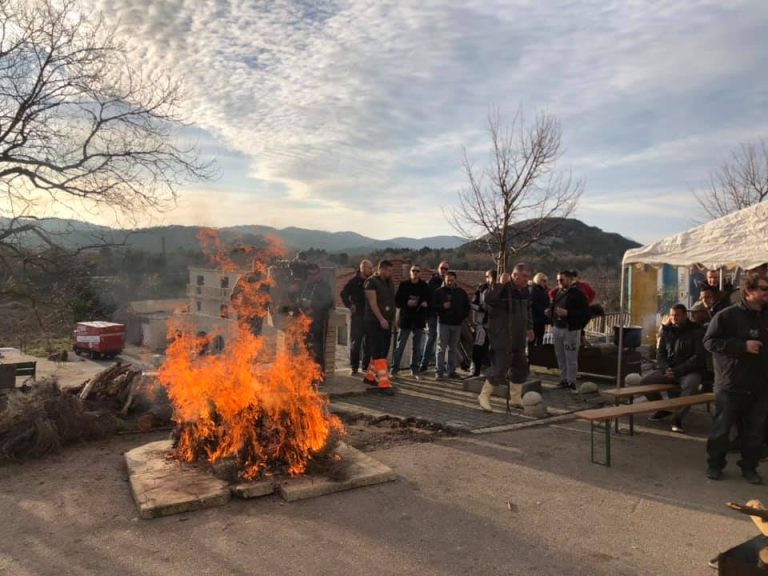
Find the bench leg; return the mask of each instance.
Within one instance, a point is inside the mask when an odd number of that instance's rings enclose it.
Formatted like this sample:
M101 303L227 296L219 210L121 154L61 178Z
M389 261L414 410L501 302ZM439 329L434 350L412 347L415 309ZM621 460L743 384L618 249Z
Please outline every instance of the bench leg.
M612 425L610 420L604 420L606 421L599 422L591 421L591 462L595 464L603 465L607 467L611 467L611 429ZM595 448L595 431L597 428L598 432L604 431L604 437L605 457L603 461L600 461L595 458L596 449Z

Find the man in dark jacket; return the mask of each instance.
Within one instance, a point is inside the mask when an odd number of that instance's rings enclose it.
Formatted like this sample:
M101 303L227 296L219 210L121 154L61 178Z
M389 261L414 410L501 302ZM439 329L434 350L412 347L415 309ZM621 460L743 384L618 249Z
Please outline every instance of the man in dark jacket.
M708 464L707 477L718 481L726 464L726 455L729 444L729 432L734 424L740 424L741 450L742 459L738 463L746 480L756 485L763 482L757 471L763 438L765 421L768 413L768 313L765 308L768 298L768 275L752 275L743 281L740 303L722 310L712 318L704 338L704 347L713 354L715 377L715 415L707 443Z
M306 279L301 288L299 295L299 304L301 311L309 317L311 321L308 337L308 343L314 359L324 373L325 367L325 342L329 313L335 304L333 294L327 282L322 279L318 265L314 263L309 263L306 268Z
M446 351L448 358L447 366L449 379L457 377L456 368L457 364L458 348L463 323L470 313L470 303L467 293L456 284L456 273L447 270L443 286L433 294L432 307L438 318L438 348L436 364L436 379L440 380L444 378L446 366Z
M706 353L702 341L704 331L700 326L688 319L687 310L683 304L677 304L670 309L669 322L662 327L657 356L658 369L643 377L639 384L676 384L680 386L680 392L670 391L670 397L679 395L686 396L696 393L700 388L705 370ZM672 432L683 432L683 419L691 408L683 407L676 410ZM673 413L666 411L657 411L648 419L654 421L662 420ZM662 399L660 393L645 395L649 401Z
M700 296L701 300L707 308L711 317L731 305L731 303L727 294L716 287L707 285L703 288Z
M366 346L370 348L371 358L364 380L366 383L377 386L379 392L386 395L393 395L395 391L391 383L388 362L389 349L392 335L395 329L396 311L395 297L396 293L392 279L393 262L386 260L381 260L378 265L376 274L372 275L366 282L364 287L366 299L365 320Z
M478 398L481 408L485 411L491 411L490 398L494 386L507 385L507 372L512 372L509 387L509 401L512 406L522 407L522 388L528 375L528 365L525 353L527 343L533 339L533 320L529 290L527 285L530 277L530 271L526 264L517 264L513 270L510 281L496 285L486 293L486 303L489 315L488 328L490 344L494 352L491 374L485 382Z
M558 288L548 313L553 323L553 342L560 373L560 387L576 391L576 380L578 368L578 355L582 330L586 325L590 316L590 312L587 297L574 283L574 277L572 272L566 270L558 273L557 278Z
M430 307L427 320L428 328L427 340L426 341L420 363L420 370L425 371L430 363L434 362L435 358L435 347L437 339L437 335L438 317L436 311ZM436 291L443 285L445 277L449 269L449 262L443 261L438 264L438 273L433 273L428 282L428 286L430 291L430 302Z
M359 369L362 349L362 369L364 373L367 369L370 358L368 346L364 345L365 328L364 323L365 301L364 287L365 281L373 274L373 264L365 258L360 263L358 272L345 284L340 294L342 302L350 311L350 365L352 375L356 375Z
M398 336L391 374L395 376L399 370L400 364L409 336L412 337L411 371L413 376L418 377L422 349L421 342L431 302L429 289L427 283L419 278L421 270L417 264L410 267L409 279L401 282L398 288L395 299L398 312Z

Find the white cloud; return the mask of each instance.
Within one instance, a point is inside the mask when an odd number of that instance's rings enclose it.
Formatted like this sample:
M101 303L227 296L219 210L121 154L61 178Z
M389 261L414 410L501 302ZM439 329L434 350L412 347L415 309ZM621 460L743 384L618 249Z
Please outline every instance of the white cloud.
M449 231L439 207L452 204L464 182L461 167L462 146L480 160L485 160L486 136L483 130L489 105L496 104L509 116L523 103L528 117L541 108L562 117L568 153L564 160L589 182L580 213L587 222L592 211L625 210L625 203L602 201L617 189L631 188L635 170L644 172L641 189L684 186L696 172L707 174L716 151L766 130L762 118L768 84L762 31L768 23L768 3L761 1L659 3L594 0L588 2L474 1L423 0L417 3L390 3L377 0L162 0L88 0L109 19L120 22L122 33L149 67L164 66L184 77L188 95L185 112L190 121L242 156L223 179L239 192L210 204L192 189L186 201L204 203L205 209L184 212L189 218L205 216L223 224L246 218L236 204L252 190L251 206L284 190L286 208L261 207L249 217L251 222L286 226L307 221L331 230L351 229L374 236L413 235L414 228L429 234ZM640 230L645 217L662 217L649 207L633 220Z

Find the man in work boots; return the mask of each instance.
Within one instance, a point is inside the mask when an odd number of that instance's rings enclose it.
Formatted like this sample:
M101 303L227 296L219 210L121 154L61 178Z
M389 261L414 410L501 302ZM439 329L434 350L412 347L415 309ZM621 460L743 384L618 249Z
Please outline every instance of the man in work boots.
M738 464L746 481L752 484L762 484L762 479L757 471L764 435L766 417L768 413L768 289L768 275L754 274L745 279L741 288L740 303L722 310L712 318L704 338L704 347L713 354L715 378L715 413L707 444L708 465L706 475L711 480L721 480L729 444L729 433L734 424L740 425L740 437L741 459Z
M365 316L365 334L366 344L371 354L371 359L364 380L368 385L376 385L380 393L387 395L394 395L394 389L391 384L388 364L387 360L392 334L395 330L396 305L394 284L392 280L392 263L386 259L379 262L377 272L367 280L364 287L366 299Z
M485 381L478 399L481 409L488 412L492 411L490 399L494 386L507 385L507 373L511 371L508 406L522 408L522 387L528 376L528 364L526 356L526 344L534 339L533 322L528 284L530 277L530 269L524 264L517 264L513 270L510 282L495 285L486 293L485 302L488 312L488 332L490 344L494 351L494 359L489 377Z

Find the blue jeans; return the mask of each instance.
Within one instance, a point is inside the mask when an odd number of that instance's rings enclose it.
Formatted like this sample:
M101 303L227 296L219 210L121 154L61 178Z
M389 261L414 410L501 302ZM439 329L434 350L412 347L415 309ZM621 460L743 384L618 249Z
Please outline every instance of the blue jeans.
M411 370L418 373L420 359L422 348L421 344L423 333L423 329L419 328L413 329L405 329L401 328L398 333L397 344L395 351L392 369L392 373L396 373L399 369L402 356L405 350L409 336L412 334L412 343Z
M436 366L436 373L441 376L445 371L445 355L446 349L448 358L447 366L449 374L454 374L456 370L457 351L461 333L461 325L449 325L440 323L438 326L438 348Z
M421 359L420 364L421 369L426 369L429 364L434 361L435 355L435 346L437 339L437 333L438 319L437 315L433 314L428 317L428 335Z

